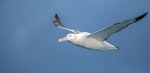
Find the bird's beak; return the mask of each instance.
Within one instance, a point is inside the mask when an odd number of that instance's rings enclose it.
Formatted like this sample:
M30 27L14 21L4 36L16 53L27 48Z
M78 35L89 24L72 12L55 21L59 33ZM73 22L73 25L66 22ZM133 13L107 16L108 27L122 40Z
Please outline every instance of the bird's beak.
M66 37L59 39L58 42L63 42L68 40L67 37Z

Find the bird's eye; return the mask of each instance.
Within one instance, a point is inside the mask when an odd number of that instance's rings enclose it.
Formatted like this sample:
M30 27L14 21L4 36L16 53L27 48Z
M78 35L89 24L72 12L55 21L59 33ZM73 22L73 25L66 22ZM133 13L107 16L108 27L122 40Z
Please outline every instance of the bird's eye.
M69 35L69 37L72 37L72 35Z

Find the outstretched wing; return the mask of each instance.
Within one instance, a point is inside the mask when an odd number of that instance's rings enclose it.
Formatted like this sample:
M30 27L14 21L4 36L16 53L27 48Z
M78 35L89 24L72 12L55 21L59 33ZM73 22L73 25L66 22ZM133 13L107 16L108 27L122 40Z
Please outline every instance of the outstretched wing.
M111 26L98 31L88 36L91 37L97 40L102 41L107 39L110 35L119 31L123 29L129 25L137 21L138 21L146 16L148 12L140 16L129 20L123 21L124 22L114 24Z
M53 22L57 28L59 28L67 30L72 32L76 34L81 32L80 31L71 29L69 28L63 27L65 26L61 23L57 14L55 14L53 21Z

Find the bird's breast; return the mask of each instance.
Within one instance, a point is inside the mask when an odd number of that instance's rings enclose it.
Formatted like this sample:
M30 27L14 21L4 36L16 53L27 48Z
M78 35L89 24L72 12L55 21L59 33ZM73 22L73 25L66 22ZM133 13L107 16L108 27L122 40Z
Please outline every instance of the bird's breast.
M101 41L101 42L89 37L85 37L87 38L83 38L73 41L72 43L79 46L91 49L96 49L94 50L99 49L105 47L103 43L103 41Z

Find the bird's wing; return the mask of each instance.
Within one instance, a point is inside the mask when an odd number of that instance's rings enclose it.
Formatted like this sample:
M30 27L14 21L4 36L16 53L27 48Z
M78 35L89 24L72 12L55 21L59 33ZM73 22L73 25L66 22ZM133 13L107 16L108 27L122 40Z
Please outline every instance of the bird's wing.
M107 39L110 35L119 31L123 29L129 25L137 21L138 21L146 16L148 12L140 16L129 20L123 21L124 22L114 24L111 26L98 31L88 36L91 37L97 40L102 41Z
M65 29L66 30L70 31L74 33L80 33L80 31L71 29L69 28L63 27L65 26L61 23L57 14L55 14L53 21L53 22L57 28Z

